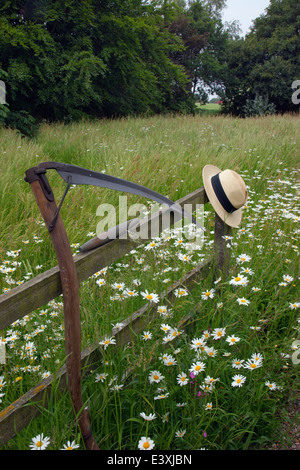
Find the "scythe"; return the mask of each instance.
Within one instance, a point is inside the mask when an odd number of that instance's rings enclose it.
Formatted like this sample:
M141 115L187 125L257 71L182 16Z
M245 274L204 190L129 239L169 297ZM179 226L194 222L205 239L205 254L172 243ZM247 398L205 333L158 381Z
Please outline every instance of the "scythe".
M71 186L83 184L98 186L131 193L149 198L161 204L167 204L174 212L184 213L196 223L194 218L182 208L164 196L143 186L116 177L68 164L55 162L45 162L27 170L25 179L30 185L52 241L57 257L60 274L64 304L65 342L66 364L69 390L74 408L74 412L78 419L78 424L87 450L100 450L92 434L89 412L84 406L81 389L81 324L80 315L79 284L75 265L67 233L60 214L60 209L66 195ZM55 169L66 182L67 186L58 208L52 190L45 173L50 169Z

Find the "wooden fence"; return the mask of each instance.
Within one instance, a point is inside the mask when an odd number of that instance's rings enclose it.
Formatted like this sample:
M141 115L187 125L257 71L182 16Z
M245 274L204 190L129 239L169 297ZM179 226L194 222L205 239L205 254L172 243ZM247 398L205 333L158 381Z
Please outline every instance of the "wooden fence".
M56 266L0 296L0 331L11 325L12 323L44 305L62 293L59 268ZM39 404L46 408L54 383L63 392L67 391L67 380L66 367L64 366L54 374L45 379L38 385L0 412L0 446L2 446L19 432L41 413ZM194 287L195 283L207 276L212 265L217 275L221 273L226 277L229 271L230 257L230 250L224 237L231 234L231 229L215 213L214 248L214 255L200 264L171 286L167 292L167 297L171 304L174 299L174 291L180 286L184 286L190 290ZM75 255L74 259L78 277L80 283L87 279L101 269L120 259L136 246L136 242L129 237L125 239L114 239L88 252ZM113 329L111 333L117 339L114 347L118 348L131 341L133 332L136 334L141 332L159 313L145 305L122 322L123 326L120 330ZM99 346L100 337L98 342L82 351L81 358L82 370L87 373L94 363L98 363L101 358L101 352ZM208 199L203 187L176 201L180 206L191 205L193 212L200 205L208 203ZM163 211L152 215L143 223L147 223L149 238L151 233L151 225L156 217L156 223L162 221ZM184 320L180 326L184 327Z

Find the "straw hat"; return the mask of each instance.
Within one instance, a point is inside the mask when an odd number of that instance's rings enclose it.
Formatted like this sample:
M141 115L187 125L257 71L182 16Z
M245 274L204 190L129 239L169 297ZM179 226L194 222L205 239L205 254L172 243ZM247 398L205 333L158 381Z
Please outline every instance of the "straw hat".
M247 200L247 189L244 181L240 175L233 170L227 169L223 171L213 165L206 165L203 169L202 173L205 191L214 209L221 219L228 225L232 227L236 227L240 224L242 217L242 208L245 204Z

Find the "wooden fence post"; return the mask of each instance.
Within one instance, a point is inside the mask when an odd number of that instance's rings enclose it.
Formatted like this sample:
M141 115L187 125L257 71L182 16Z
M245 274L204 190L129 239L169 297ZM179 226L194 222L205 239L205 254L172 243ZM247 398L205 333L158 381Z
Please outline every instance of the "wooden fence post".
M231 236L232 229L215 213L215 219L214 242L214 246L215 268L215 277L221 274L225 278L229 277L230 261L230 247L227 247L228 241L225 237L227 236Z

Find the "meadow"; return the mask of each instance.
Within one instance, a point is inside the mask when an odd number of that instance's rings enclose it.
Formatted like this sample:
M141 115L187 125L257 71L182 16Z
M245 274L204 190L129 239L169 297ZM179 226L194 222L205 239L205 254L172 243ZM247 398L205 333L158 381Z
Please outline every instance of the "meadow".
M299 292L299 115L289 115L242 119L213 115L161 116L49 125L44 123L34 139L23 138L12 130L0 129L1 180L0 187L0 292L4 293L57 264L54 250L29 185L24 182L25 170L46 160L70 163L137 182L176 200L203 186L202 169L207 163L239 172L247 185L249 195L240 227L232 230L230 275L228 279L214 277L212 273L191 291L183 289L173 305L158 299L173 282L211 255L213 247L214 213L209 203L204 210L205 228L204 245L191 251L188 242L176 228L148 243L141 243L126 256L97 273L81 285L82 349L106 336L111 344L99 345L103 352L104 362L97 364L83 383L84 398L89 406L94 436L101 449L120 450L239 450L268 448L276 440L285 440L280 420L290 401L299 398L299 359L300 355ZM0 364L0 411L65 364L64 343L63 298L60 297L13 324L0 334L6 346L6 364ZM27 427L1 449L10 450L44 449L51 450L84 448L80 433L74 423L72 405L68 394L64 396L54 387L48 408ZM112 190L81 186L72 188L63 204L61 211L73 252L95 235L98 221L97 207L104 202L118 206L120 194ZM160 314L131 344L115 350L111 330L148 301ZM53 170L48 178L58 202L66 185ZM191 319L185 330L178 329L178 324L188 314ZM128 194L128 205L145 200Z

